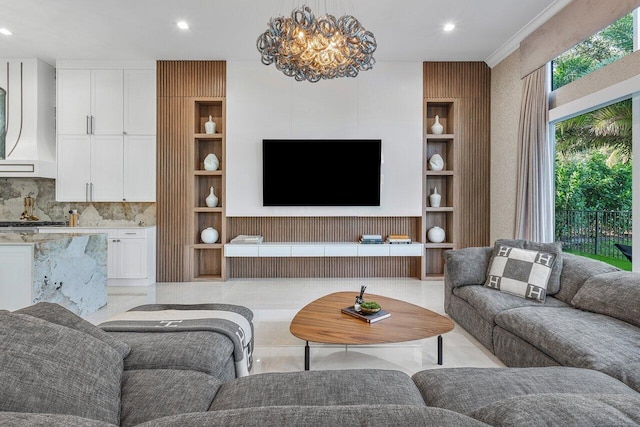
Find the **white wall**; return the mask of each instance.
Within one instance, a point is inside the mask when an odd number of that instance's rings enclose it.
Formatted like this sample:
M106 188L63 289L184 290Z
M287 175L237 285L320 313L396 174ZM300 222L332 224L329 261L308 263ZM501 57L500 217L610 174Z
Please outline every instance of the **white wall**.
M272 66L268 67L256 62L238 62L228 61L227 66L227 121L226 216L421 216L422 202L422 66L422 62L377 63L372 70L361 73L356 79L347 78L322 81L317 83L299 82L282 74ZM381 207L262 207L262 138L359 138L382 139L383 161L381 169ZM331 173L331 158L339 153L321 152L317 154L326 158L327 173Z

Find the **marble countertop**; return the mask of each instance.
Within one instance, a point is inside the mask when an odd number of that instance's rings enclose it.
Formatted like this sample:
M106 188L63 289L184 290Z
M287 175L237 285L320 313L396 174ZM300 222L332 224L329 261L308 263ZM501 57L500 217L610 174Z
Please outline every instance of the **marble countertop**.
M91 234L83 233L84 234L75 233L25 233L0 233L0 245L5 244L33 244L65 239L76 236L86 236Z

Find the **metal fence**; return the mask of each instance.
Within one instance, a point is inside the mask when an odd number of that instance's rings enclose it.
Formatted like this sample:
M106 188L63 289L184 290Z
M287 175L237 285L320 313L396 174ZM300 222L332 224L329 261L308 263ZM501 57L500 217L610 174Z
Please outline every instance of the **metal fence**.
M564 249L622 259L626 259L624 255L613 245L617 243L630 246L632 238L632 218L631 211L601 211L579 210L561 210L555 212L555 227L556 241L562 241Z

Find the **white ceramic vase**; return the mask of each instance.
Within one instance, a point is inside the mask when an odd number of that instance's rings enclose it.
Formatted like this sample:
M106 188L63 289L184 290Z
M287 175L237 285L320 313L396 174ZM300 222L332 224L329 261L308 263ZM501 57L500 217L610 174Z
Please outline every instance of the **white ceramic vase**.
M433 226L435 227L430 228L427 233L427 238L430 242L435 243L440 243L444 242L446 235L445 237L445 232L442 228L438 226Z
M444 129L442 124L440 123L438 114L435 117L435 123L432 125L431 130L433 134L438 134L436 135L442 134Z
M444 167L444 161L442 157L438 154L435 154L429 158L429 168L434 171L442 171Z
M210 114L209 119L209 121L205 122L205 133L208 134L214 134L216 129L216 123L212 121L212 117Z
M215 154L211 153L205 157L204 162L204 169L208 171L213 171L218 170L219 166L219 160Z
M433 193L429 196L430 206L433 207L440 207L441 197L437 190L437 187L434 187L434 189Z
M201 239L203 243L210 244L216 243L219 237L219 234L217 230L212 227L208 227L202 231L201 234Z
M216 207L218 203L218 198L214 193L214 188L215 187L211 186L209 195L207 196L205 200L207 207Z

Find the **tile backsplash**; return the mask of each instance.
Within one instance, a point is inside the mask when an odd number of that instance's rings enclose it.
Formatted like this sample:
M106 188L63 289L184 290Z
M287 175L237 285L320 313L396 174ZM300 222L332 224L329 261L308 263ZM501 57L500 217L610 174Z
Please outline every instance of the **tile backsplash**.
M24 197L31 196L35 199L34 215L44 221L69 221L69 210L76 209L79 214L79 226L131 226L140 225L151 226L156 225L156 203L106 202L83 203L75 202L55 202L55 180L43 178L0 178L0 221L18 221L24 209Z

